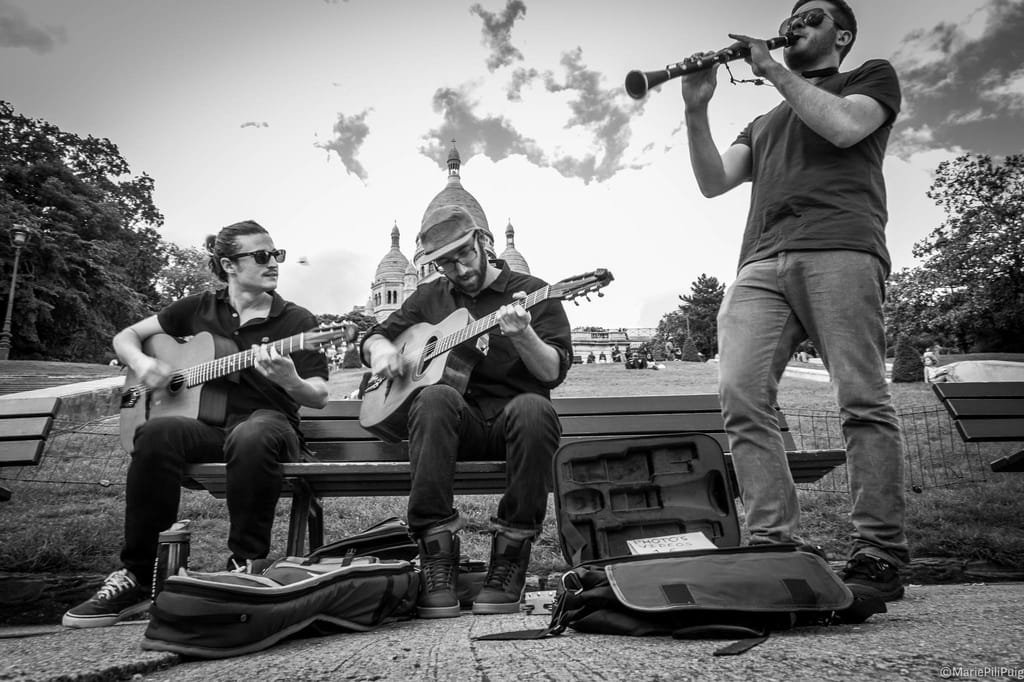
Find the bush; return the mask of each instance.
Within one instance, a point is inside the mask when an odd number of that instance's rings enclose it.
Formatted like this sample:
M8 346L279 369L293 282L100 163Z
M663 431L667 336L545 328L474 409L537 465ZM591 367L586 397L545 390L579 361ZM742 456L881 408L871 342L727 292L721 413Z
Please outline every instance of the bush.
M902 383L923 382L924 366L921 357L910 340L906 337L900 337L897 341L892 373L892 381Z
M688 362L701 362L702 360L694 343L691 337L687 337L683 344L681 351L681 360Z

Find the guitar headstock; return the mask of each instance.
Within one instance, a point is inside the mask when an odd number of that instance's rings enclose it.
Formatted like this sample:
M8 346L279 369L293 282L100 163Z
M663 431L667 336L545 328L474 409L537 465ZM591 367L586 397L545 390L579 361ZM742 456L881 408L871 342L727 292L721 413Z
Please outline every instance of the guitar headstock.
M587 296L595 291L599 297L604 295L600 290L612 282L614 278L611 272L606 269L600 268L595 270L562 280L550 286L550 297L562 299L568 301Z
M329 324L322 324L317 328L306 332L303 337L303 347L308 350L320 350L334 342L339 340L349 343L353 341L358 337L359 329L354 323L343 321Z

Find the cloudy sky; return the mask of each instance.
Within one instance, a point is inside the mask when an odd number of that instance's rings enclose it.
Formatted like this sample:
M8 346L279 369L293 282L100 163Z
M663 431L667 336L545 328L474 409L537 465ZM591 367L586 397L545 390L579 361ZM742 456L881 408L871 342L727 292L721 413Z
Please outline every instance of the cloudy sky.
M281 292L317 312L344 312L366 301L375 268L390 245L391 228L397 223L403 251L411 258L424 208L445 183L444 160L453 137L463 158L462 183L481 203L501 251L508 221L534 274L552 282L597 267L609 268L617 278L603 297L569 309L573 325L654 326L702 272L732 282L749 195L749 184L711 201L700 196L689 166L678 81L671 81L638 103L624 95L623 79L631 69L654 70L697 51L727 46L730 32L770 37L793 4L787 0L633 0L483 1L341 0L0 0L0 96L24 115L48 120L71 132L112 139L135 171L155 178L155 202L166 218L161 234L169 241L198 247L204 236L231 222L253 217L292 255L282 269ZM937 163L968 151L1001 156L1022 151L1024 120L1024 0L854 0L861 31L844 69L875 57L892 60L901 78L905 103L893 135L885 167L890 197L889 245L896 269L914 265L911 248L943 219L925 193ZM775 105L780 97L771 87L732 85L723 69L710 117L717 144L724 149L751 119ZM735 77L750 78L749 66L733 62Z

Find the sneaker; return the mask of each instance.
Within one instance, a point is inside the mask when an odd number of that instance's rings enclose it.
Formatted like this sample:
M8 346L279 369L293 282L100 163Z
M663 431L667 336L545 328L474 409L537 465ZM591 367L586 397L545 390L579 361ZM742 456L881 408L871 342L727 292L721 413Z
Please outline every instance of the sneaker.
M225 571L235 573L239 573L257 575L261 574L275 562L267 558L259 559L243 559L233 554L229 558L226 565Z
M505 614L518 612L525 587L526 573L529 562L533 538L513 539L499 532L495 532L492 542L490 565L481 590L474 600L472 612L476 614Z
M840 572L840 576L857 599L875 598L885 601L893 601L901 599L904 594L904 588L900 580L899 569L888 561L862 552L853 556Z
M110 574L99 589L91 598L67 611L63 616L62 625L67 627L88 628L110 626L129 617L147 612L150 605L149 589L141 586L131 572L123 568Z
M435 530L426 533L417 540L420 548L420 591L417 603L417 612L420 618L442 618L457 617L461 611L457 593L457 578L460 555L460 543L458 535L446 529Z

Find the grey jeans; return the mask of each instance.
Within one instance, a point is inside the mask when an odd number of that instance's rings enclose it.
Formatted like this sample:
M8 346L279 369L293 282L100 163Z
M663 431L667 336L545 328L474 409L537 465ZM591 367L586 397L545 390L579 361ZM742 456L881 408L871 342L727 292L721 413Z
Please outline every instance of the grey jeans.
M846 448L853 531L853 554L862 552L903 565L910 560L904 529L904 458L899 424L885 378L883 305L884 295L884 265L877 257L864 251L791 251L744 266L727 292L718 316L720 364L720 392L724 419L752 543L798 541L800 515L797 497L774 410L780 378L798 343L810 337L829 372L840 415Z

